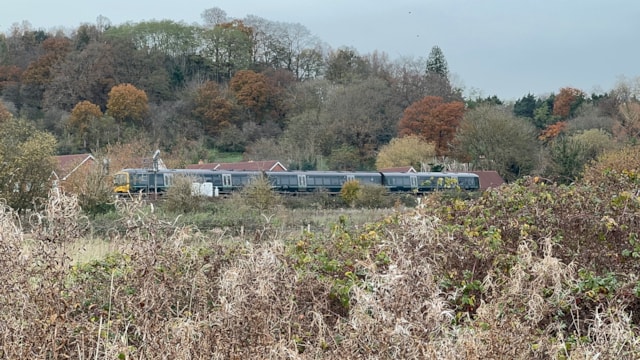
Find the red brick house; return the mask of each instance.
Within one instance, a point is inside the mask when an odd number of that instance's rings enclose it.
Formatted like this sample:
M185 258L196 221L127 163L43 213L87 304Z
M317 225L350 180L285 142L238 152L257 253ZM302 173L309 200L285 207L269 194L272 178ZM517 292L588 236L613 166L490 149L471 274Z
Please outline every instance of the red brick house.
M65 181L74 173L85 166L89 166L95 163L95 158L90 154L75 154L71 155L67 155L55 156L56 162L57 160L56 168L53 172L52 176L55 181Z

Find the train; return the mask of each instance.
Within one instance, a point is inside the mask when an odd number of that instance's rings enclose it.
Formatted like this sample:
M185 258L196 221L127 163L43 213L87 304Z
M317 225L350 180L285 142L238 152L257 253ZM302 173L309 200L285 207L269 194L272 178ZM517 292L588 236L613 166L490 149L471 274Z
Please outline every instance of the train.
M439 190L458 188L463 190L472 191L479 190L480 186L479 176L473 173L455 172L418 172L414 173L357 171L244 171L189 169L167 169L159 170L136 168L122 169L114 175L114 194L152 193L159 194L165 193L172 185L177 175L190 178L194 186L194 192L211 196L217 196L232 193L241 189L257 177L263 176L267 178L275 192L286 194L301 194L322 191L332 194L338 194L347 180L356 180L363 185L377 185L385 187L390 193L404 193L423 194Z

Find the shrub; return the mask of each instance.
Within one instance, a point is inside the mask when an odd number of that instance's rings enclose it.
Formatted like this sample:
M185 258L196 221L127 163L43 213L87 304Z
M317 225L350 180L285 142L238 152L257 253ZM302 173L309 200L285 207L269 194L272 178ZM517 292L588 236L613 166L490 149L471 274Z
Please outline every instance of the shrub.
M186 213L198 211L202 205L202 196L193 194L192 185L196 180L192 178L183 176L177 176L173 178L173 183L164 196L163 207L166 211L177 213Z
M361 190L361 185L359 181L355 180L349 180L343 184L340 194L341 197L348 206L354 206L355 202L358 198L360 194Z
M244 187L241 191L241 197L245 202L249 206L263 212L278 205L281 201L279 195L273 190L270 181L264 176L251 178L251 182Z
M389 195L388 191L384 186L378 185L365 185L367 186L362 186L358 195L354 202L354 205L359 208L387 208L393 206L393 199Z

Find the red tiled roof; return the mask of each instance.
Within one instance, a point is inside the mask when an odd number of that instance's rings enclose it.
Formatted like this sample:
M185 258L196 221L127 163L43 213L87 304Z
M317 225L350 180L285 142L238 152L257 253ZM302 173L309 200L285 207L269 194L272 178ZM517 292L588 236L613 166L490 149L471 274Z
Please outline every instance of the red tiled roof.
M417 171L411 166L404 166L400 167L396 167L380 169L379 172L383 172L383 173L387 172L391 172L410 173L414 173Z
M94 162L95 158L90 154L73 154L71 155L63 155L55 157L58 163L56 167L55 174L59 179L64 180L80 166L87 162Z
M495 188L505 183L502 177L495 171L471 171L471 173L477 174L480 179L480 189L485 190L489 188Z
M220 170L247 171L287 171L286 167L285 167L278 161L248 161L246 162L224 163L214 163L192 164L187 166L188 169L197 169Z

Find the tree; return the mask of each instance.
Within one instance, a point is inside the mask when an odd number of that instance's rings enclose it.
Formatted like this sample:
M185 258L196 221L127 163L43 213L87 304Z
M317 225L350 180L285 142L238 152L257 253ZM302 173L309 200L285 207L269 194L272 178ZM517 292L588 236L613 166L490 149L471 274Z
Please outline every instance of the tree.
M87 136L89 132L90 127L103 116L103 114L99 106L87 101L82 101L74 107L69 118L69 126L77 131L83 142L83 146L86 150L88 140Z
M455 138L454 153L458 159L471 162L477 169L496 170L506 181L512 181L519 177L530 174L536 166L539 149L539 144L536 138L536 130L528 120L516 116L504 109L493 106L484 105L475 109L469 110L464 116Z
M422 163L434 158L436 155L435 145L425 141L416 135L404 136L406 137L392 139L390 143L381 148L376 159L376 169L381 169L402 166L412 166L416 169L420 169Z
M39 206L46 197L50 189L49 179L55 167L53 156L56 146L56 139L50 134L36 130L34 126L24 120L12 118L0 123L0 131L3 135L0 139L0 197L6 201L9 206L19 211Z
M585 98L585 93L578 89L567 87L561 89L559 93L555 96L553 104L553 110L552 114L560 118L561 119L565 119L569 117L574 115L577 108L584 102Z
M127 122L135 124L142 123L148 114L149 108L147 94L143 91L138 89L134 86L130 84L121 84L113 87L108 95L107 110L108 114L118 121L120 123L127 123Z
M267 106L270 100L272 90L265 75L249 70L241 70L236 73L231 80L230 87L239 104L248 109L253 115L252 120L258 123L264 122L262 116L265 114Z
M448 78L449 74L448 66L447 61L440 47L436 45L432 47L432 48L427 59L426 70L427 75L436 75L444 78Z
M630 139L636 141L640 138L640 103L633 100L629 100L619 105L618 110L619 115L618 118L619 120L614 129L619 138Z
M86 100L98 105L103 111L106 107L108 93L115 83L114 57L119 56L114 54L109 45L96 42L90 42L80 51L72 52L62 61L52 69L52 80L44 91L44 108L49 109L57 108L66 111L70 111L80 102Z
M362 168L370 168L374 166L376 150L396 136L397 120L401 113L400 109L395 105L391 96L391 89L388 83L381 79L375 78L368 78L367 80L355 82L342 86L336 87L327 94L327 100L324 110L327 114L329 119L329 133L336 143L333 147L345 146L357 149L357 154ZM316 135L308 133L307 137Z
M228 81L237 71L246 69L250 67L252 58L252 39L253 29L240 21L234 19L234 21L218 24L212 29L203 31L202 36L204 41L202 53L205 58L210 62L210 72L212 72L216 81L221 82Z
M537 104L536 97L530 93L525 96L519 99L514 103L513 112L516 116L529 118L530 119L534 119L534 112L536 108Z
M192 112L193 116L201 123L205 133L211 136L216 136L224 129L231 125L230 121L233 108L231 102L223 97L219 90L217 82L209 81L198 87L194 101L195 106Z
M399 135L418 135L428 142L433 142L436 147L436 151L439 156L448 154L450 145L455 135L456 130L464 114L465 108L464 103L457 101L445 103L441 97L428 96L413 104L406 109L402 118L399 124Z
M213 28L219 24L223 23L228 22L228 17L226 11L218 7L214 7L212 8L206 9L202 12L201 17L203 21L205 27L209 28Z
M341 84L346 84L366 78L370 72L370 66L366 60L358 54L356 50L348 48L342 48L335 52L330 53L327 63L327 70L325 76L326 79L334 83Z

